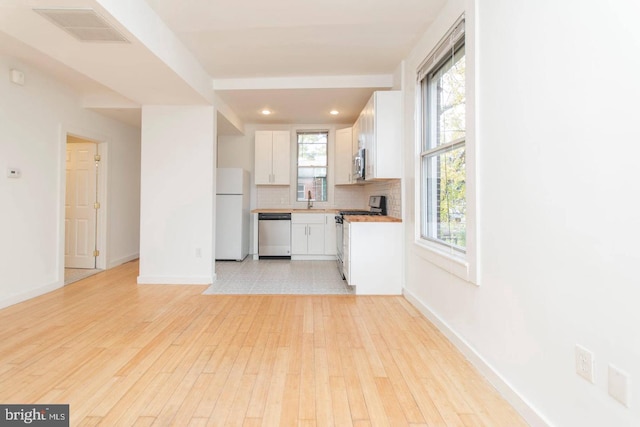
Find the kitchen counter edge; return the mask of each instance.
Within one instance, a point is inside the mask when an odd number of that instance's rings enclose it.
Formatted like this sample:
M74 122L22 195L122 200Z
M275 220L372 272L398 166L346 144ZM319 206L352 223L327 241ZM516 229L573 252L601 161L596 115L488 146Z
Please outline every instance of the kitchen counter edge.
M352 223L359 222L367 222L371 223L376 222L388 222L399 223L403 221L399 218L389 216L369 215L349 215L344 217L344 220Z
M266 209L260 208L262 209L255 209L250 212L253 213L317 213L322 214L329 213L329 214L333 213L337 213L341 210L335 208L319 209L310 209L288 208L290 209L282 208L276 208Z
M262 209L253 209L250 213L313 213L326 214L337 213L344 209L329 208L325 209L313 209L309 210L305 209L290 209L280 208ZM403 219L390 216L372 215L349 215L344 217L345 221L354 222L388 222L401 223Z

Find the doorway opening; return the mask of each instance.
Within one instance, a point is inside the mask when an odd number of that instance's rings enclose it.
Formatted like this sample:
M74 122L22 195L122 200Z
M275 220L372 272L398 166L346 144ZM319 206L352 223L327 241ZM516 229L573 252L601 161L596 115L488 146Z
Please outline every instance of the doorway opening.
M98 264L100 235L99 219L100 203L99 184L101 161L97 142L85 138L67 134L66 138L65 193L65 210L64 279L65 285L85 278L102 271Z

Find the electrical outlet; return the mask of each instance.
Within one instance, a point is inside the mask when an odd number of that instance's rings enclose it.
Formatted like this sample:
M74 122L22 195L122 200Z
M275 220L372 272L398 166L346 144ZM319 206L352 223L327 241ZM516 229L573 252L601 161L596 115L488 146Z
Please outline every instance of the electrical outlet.
M608 394L627 407L629 407L630 393L630 381L629 376L612 365L608 365Z
M575 345L575 365L576 373L591 383L595 383L595 378L594 374L595 370L595 361L593 355L590 351L579 345Z

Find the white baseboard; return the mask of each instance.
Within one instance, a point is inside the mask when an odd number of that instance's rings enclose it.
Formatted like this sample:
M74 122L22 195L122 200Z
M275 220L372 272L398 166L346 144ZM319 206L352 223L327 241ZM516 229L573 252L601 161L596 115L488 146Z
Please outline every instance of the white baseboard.
M403 293L406 299L413 305L446 336L449 340L471 363L497 390L514 408L525 420L531 427L548 427L552 424L541 414L521 395L510 385L508 381L485 360L464 338L459 335L442 319L436 314L425 304L409 291L404 288Z
M34 289L21 293L12 295L7 297L0 300L0 309L5 308L10 306L45 294L60 288L64 286L63 283L55 282L50 284Z
M134 254L114 260L110 261L107 266L107 270L123 264L134 260L138 258L139 258L139 253L134 253Z
M181 277L171 276L137 276L137 284L150 284L183 285L210 285L216 280L216 276L214 273L213 277L207 276L208 277L200 276Z
M305 260L309 261L313 260L318 261L336 261L336 255L291 255L291 260L294 261L305 261Z

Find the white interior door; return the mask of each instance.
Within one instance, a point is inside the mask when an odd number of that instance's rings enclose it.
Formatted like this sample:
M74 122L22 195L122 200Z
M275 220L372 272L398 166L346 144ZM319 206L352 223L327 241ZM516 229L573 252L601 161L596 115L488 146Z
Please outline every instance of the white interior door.
M67 143L66 172L65 221L65 268L95 268L96 260L94 253L96 246L96 238L97 212L95 206L97 199L97 176L96 163L94 157L97 152L97 144L88 142Z

